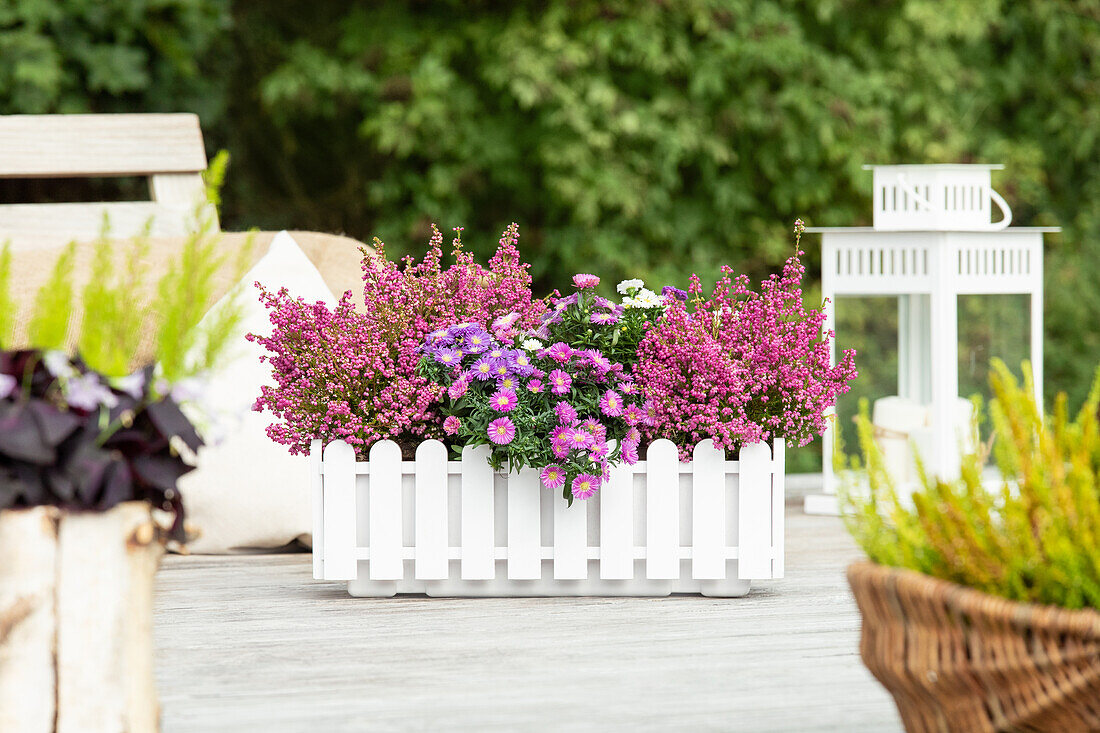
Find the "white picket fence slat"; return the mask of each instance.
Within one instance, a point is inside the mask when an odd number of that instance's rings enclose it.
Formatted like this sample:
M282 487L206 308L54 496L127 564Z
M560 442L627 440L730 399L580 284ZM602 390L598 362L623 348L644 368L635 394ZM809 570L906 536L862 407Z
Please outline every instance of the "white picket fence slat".
M420 580L444 580L448 578L448 472L447 449L440 441L430 440L419 445L416 450L414 504L415 510L415 577Z
M314 517L314 576L323 580L348 580L352 594L388 596L397 593L427 593L431 595L664 595L670 592L692 592L723 596L744 595L751 580L783 577L784 441L743 446L738 461L727 461L708 439L695 447L691 462L680 464L674 444L662 439L649 446L646 462L612 467L609 478L593 500L576 500L570 508L557 490L543 489L537 470L527 468L502 478L488 464L489 447L465 448L459 461L449 461L445 445L433 439L418 445L414 461L402 460L399 447L389 440L372 445L367 462L356 463L352 447L338 440L322 449L318 440L312 446L311 462ZM365 543L356 534L364 521Z

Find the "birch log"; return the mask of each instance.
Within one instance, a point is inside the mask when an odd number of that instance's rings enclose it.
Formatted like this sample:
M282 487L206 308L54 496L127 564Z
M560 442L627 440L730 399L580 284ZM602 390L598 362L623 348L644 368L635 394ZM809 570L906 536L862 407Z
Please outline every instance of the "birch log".
M58 511L50 506L0 512L0 731L17 731L28 733L50 733L54 727L56 682L55 663L56 616L55 609Z
M34 609L13 626L6 640L0 641L0 729L48 733L141 733L157 731L159 714L153 674L152 616L153 580L163 549L147 503L130 502L106 512L59 512L51 508L0 512L0 615L5 607L26 607L25 599L30 598Z

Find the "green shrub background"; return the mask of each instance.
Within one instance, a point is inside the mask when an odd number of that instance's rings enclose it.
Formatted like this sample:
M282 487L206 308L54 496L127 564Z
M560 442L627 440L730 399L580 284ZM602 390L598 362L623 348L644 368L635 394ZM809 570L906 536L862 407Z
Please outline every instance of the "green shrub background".
M507 222L518 221L539 288L564 287L572 271L597 271L612 281L626 275L682 285L690 272L711 273L724 262L758 276L779 264L790 249L789 225L797 215L816 226L869 224L870 177L860 164L898 162L1001 162L1007 166L993 181L1013 207L1016 224L1065 227L1047 240L1046 393L1064 390L1081 403L1100 349L1100 0L943 0L772 2L677 0L644 2L428 0L358 4L327 0L304 3L281 0L13 0L0 9L0 113L193 110L200 114L209 151L227 148L233 160L224 194L223 225L231 229L291 227L345 232L362 240L378 234L399 252L423 247L431 223L466 226L464 239L488 251ZM876 310L853 310L854 323L876 329ZM811 273L817 262L816 241L808 244Z

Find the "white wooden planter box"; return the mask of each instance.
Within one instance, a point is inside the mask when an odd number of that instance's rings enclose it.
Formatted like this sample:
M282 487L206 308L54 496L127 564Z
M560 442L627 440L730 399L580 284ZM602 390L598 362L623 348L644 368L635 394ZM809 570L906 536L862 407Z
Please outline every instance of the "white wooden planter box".
M510 474L495 473L487 463L488 447L466 448L460 461L449 461L444 444L433 440L418 445L415 461L403 461L397 444L385 440L372 446L368 462L356 462L353 448L340 440L329 444L321 455L321 441L314 441L311 453L314 529L314 578L349 581L350 595L386 597L399 593L424 593L430 596L659 596L683 592L730 598L747 594L751 580L782 578L784 563L784 441L744 446L737 461L727 461L708 439L696 446L692 462L680 463L673 443L661 439L650 445L646 461L616 467L595 498L568 506L558 491L545 490L533 468Z

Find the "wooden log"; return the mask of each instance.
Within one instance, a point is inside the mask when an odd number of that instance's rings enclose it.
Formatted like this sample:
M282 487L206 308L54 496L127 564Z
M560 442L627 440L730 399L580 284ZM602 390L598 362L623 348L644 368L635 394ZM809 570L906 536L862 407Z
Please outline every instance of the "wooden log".
M159 716L153 669L152 606L154 577L163 551L163 541L146 502L129 502L106 512L62 512L53 507L0 511L0 730L33 733L144 733L158 730Z
M0 618L0 695L0 731L19 731L23 733L49 733L54 727L56 688L55 658L56 618L55 608L58 511L51 507L0 511Z
M58 733L135 733L157 730L159 715L153 669L152 605L154 576L164 549L153 526L149 505L130 501L104 513L67 513L62 516L59 534L57 604Z

